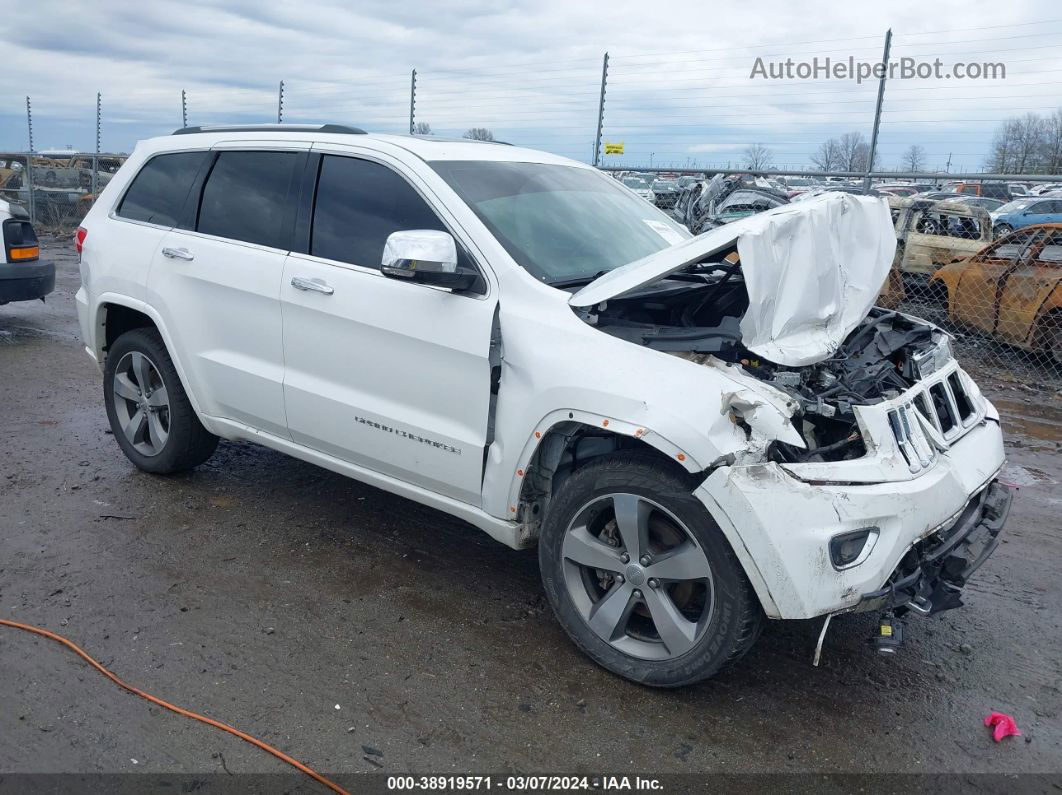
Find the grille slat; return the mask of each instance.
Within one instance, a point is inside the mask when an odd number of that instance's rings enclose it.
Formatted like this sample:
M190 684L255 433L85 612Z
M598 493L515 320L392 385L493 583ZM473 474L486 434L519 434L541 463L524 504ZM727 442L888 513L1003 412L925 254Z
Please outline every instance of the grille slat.
M888 421L898 447L912 473L916 473L930 466L937 460L938 450L943 450L978 418L973 398L969 393L959 371L954 371L948 375L931 383L920 384L921 390L908 402L888 412Z

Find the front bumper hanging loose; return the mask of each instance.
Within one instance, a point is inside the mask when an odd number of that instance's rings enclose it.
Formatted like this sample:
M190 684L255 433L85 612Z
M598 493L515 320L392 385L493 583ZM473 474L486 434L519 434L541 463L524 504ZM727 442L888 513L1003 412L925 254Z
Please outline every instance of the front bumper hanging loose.
M926 616L961 606L961 590L971 576L987 559L999 544L999 535L1009 513L1013 497L1011 489L994 479L989 485L973 498L956 519L947 527L915 544L902 559L899 565L882 588L862 595L858 610L891 610L899 617L910 611Z

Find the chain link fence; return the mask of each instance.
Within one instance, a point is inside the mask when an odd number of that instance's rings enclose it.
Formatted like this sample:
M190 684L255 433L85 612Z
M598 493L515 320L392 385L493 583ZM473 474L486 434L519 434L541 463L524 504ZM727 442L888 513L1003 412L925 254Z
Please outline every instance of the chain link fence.
M160 79L157 85L118 85L95 97L95 152L15 153L0 156L0 196L27 204L42 231L71 230L123 160L123 154L100 154L103 139L119 128L140 138L167 133L180 126L231 123L352 121L375 132L497 139L593 163L617 176L669 181L702 184L716 174L736 175L791 202L806 188L880 191L892 205L899 251L882 303L937 321L955 334L957 351L971 370L1024 387L1062 388L1062 260L1055 230L1042 224L1062 222L1062 201L1046 189L1052 181L1062 190L1062 123L1055 57L1062 31L1050 23L1017 23L989 27L825 39L780 45L731 42L696 50L633 54L577 52L570 58L505 61L472 57L455 58L447 68L419 68L400 75L348 64L337 65L326 79L284 79L267 85L230 87L208 84L184 86ZM36 112L39 131L60 98L26 97L25 107L31 152ZM934 191L954 191L962 182L961 207L926 202ZM677 197L662 198L663 188L653 201L685 222ZM761 208L731 204L724 221ZM84 130L94 129L88 112Z

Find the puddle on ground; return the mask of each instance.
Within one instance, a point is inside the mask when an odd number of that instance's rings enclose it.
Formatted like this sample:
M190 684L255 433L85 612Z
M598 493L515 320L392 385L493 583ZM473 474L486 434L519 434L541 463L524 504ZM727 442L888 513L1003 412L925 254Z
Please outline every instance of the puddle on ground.
M1055 403L1036 403L1022 400L994 399L993 403L1000 412L1003 427L1006 434L1017 434L1034 439L1051 442L1062 442L1062 407Z
M1057 483L1051 476L1039 469L1032 467L1009 464L1004 467L1001 474L1002 480L1017 486L1030 486L1042 484L1052 484Z

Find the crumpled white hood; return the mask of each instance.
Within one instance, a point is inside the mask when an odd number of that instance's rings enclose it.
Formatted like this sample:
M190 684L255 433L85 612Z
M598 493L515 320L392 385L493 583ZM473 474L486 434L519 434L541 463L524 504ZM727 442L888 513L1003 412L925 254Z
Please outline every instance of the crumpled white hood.
M719 227L601 276L572 296L570 304L576 307L592 306L645 286L736 243L751 305L740 323L743 345L773 362L790 366L806 365L829 357L872 308L892 263L896 241L888 204L881 199L832 191L797 204L786 205Z

